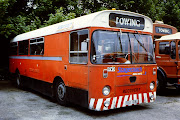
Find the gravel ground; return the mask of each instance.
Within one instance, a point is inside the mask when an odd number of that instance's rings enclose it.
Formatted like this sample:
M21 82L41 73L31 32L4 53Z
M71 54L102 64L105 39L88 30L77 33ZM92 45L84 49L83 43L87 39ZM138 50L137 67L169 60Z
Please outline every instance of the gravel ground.
M178 92L174 89L168 89L165 96L157 96L157 100L153 103L134 106L123 108L112 110L100 112L91 111L89 110L72 104L67 107L64 107L59 105L51 100L51 98L45 96L32 90L26 89L28 90L20 90L15 87L10 81L6 81L2 80L4 81L0 81L0 120L56 120L81 120L79 119L84 120L84 119L88 120L95 119L100 120L98 119L117 120L179 120L180 118L180 92Z

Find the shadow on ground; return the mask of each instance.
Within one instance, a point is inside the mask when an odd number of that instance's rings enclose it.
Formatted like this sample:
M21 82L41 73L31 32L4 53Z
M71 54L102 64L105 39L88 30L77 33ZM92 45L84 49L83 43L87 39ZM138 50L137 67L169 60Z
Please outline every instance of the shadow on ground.
M93 111L86 108L81 107L77 105L73 104L70 103L67 107L79 112L83 113L84 114L92 117L95 118L98 116L99 117L105 117L118 114L122 114L126 112L140 111L145 110L152 109L150 103L148 104L139 105L133 106L122 108L110 110L104 111ZM15 84L12 81L8 80L0 80L0 91L3 90L13 91L13 90L21 92L21 90L17 89ZM180 91L178 91L175 89L166 89L165 94L162 96L169 97L180 97ZM25 88L27 89L22 89L28 92L32 92L30 93L35 94L43 99L45 99L49 101L50 102L56 103L55 102L52 98L51 98L44 95L31 89Z
M82 113L89 116L94 117L98 117L96 116L102 117L118 114L126 112L136 111L140 110L149 109L147 104L147 106L136 105L138 106L133 106L122 108L110 110L104 111L93 111L86 108L81 107L78 105L73 104L69 103L67 107L68 108L70 108L74 110ZM16 91L20 92L24 91L29 92L38 96L43 99L45 99L56 104L57 104L53 99L40 93L28 88L26 88L22 90L17 89L15 83L11 82L13 81L6 80L2 80L4 81L0 81L0 92L1 90L10 91L8 92L12 91Z
M115 109L103 111L98 111L88 110L90 109L80 107L76 105L72 105L71 103L71 106L68 106L77 111L78 111L87 115L95 118L100 117L106 117L118 114L124 114L126 111L126 113L128 112L139 111L148 109L152 109L149 107L148 106L148 105L141 106L141 105L132 106L126 107Z
M159 96L172 97L180 97L180 90L178 90L173 87L169 88L166 88L166 89L162 95Z
M0 80L0 90L11 89L16 89L14 83L13 83L9 80L2 79L4 80Z

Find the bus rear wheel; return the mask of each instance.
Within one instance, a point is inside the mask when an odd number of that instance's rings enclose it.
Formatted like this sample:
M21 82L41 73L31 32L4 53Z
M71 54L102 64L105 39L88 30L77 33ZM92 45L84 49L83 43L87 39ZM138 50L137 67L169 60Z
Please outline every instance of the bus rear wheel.
M67 105L66 94L66 87L63 81L58 81L60 82L57 82L55 90L56 95L56 99L59 104L64 106Z
M19 72L17 72L16 75L16 85L18 88L22 88L23 87L22 82L21 76Z

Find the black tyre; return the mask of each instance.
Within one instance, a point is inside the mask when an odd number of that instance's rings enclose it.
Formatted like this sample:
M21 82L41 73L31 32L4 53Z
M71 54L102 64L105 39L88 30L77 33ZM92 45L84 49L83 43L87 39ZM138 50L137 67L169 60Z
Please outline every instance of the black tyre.
M180 86L176 84L175 87L177 92L180 92Z
M16 86L19 88L23 88L21 75L20 74L18 71L16 74Z
M64 106L67 105L66 94L67 96L66 91L66 87L63 81L60 81L56 83L55 91L56 97L56 99L59 104Z
M160 95L164 95L166 91L166 81L164 77L160 74L157 74L157 94Z

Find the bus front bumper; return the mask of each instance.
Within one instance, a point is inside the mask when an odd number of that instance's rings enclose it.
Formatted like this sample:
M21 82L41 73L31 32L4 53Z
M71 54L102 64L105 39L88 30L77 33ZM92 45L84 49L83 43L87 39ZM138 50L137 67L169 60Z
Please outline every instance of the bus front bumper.
M123 96L114 97L108 98L98 98L100 99L91 98L89 102L89 108L90 110L101 111L112 109L116 109L117 108L129 106L136 105L144 103L147 103L154 102L154 101L156 98L156 92L147 92L149 93L145 93L131 94Z

